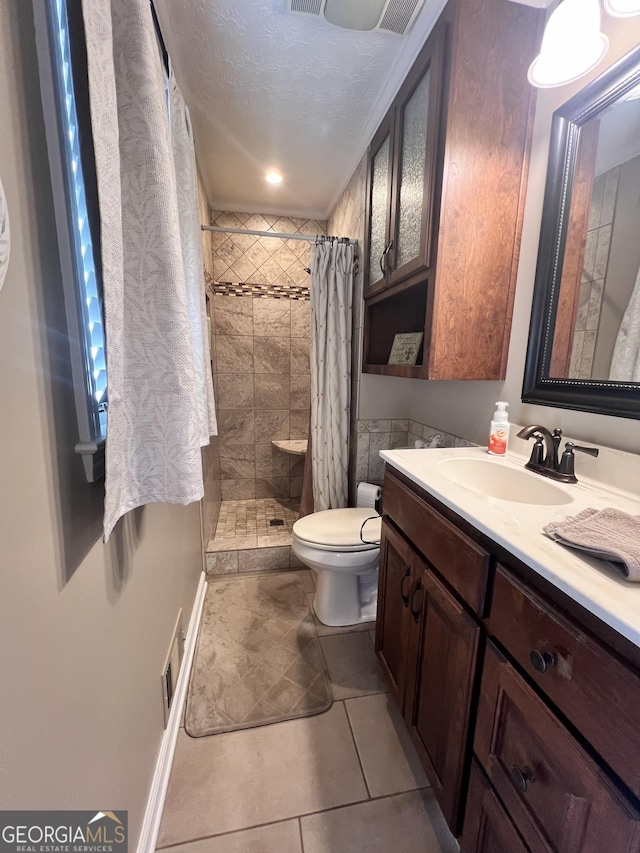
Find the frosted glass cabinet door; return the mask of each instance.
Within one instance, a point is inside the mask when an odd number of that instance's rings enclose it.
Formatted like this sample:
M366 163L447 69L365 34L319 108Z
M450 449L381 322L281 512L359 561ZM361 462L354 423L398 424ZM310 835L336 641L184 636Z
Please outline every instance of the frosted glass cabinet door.
M440 24L431 34L398 93L385 119L379 128L370 146L368 158L368 252L365 263L367 289L365 298L373 298L381 291L400 283L405 287L410 277L415 284L425 280L427 272L433 265L432 253L436 176L438 165L443 78L445 57L446 28Z
M387 131L371 159L371 180L370 214L368 286L378 283L385 278L385 264L387 257L389 242L390 198L391 190L391 137L390 128Z
M424 206L427 133L429 114L429 101L430 69L426 70L401 112L400 132L401 136L398 183L398 209L395 263L396 271L419 256L421 247Z

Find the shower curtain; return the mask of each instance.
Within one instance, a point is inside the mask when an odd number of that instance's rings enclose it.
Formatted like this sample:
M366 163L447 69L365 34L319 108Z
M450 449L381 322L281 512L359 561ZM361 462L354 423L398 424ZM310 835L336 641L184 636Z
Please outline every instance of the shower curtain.
M190 503L203 497L201 448L216 431L205 308L194 152L187 109L174 79L169 80L168 95L148 0L82 0L89 71L90 102L99 196L108 371L109 404L106 461L104 541L108 539L118 519L131 509L151 502Z
M353 271L354 249L347 240L321 237L312 248L311 263L311 394L310 451L313 487L314 511L347 506L349 447Z
M609 377L610 381L633 382L640 382L640 270L639 272L628 305L623 316L616 341L611 363Z

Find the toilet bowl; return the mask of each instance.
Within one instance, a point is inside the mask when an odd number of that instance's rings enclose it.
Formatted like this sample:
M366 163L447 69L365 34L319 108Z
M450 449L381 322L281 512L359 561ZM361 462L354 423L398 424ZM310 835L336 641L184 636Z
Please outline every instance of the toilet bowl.
M377 573L380 549L381 518L373 508L347 508L321 511L299 519L293 526L292 547L300 561L318 573L314 603L315 613L323 624L330 626L344 626L375 620L377 597Z

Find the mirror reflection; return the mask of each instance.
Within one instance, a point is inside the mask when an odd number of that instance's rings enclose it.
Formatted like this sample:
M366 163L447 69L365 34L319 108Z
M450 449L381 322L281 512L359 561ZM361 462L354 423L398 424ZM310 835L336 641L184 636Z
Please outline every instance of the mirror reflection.
M632 382L640 379L640 85L582 124L575 162L558 304L549 373L550 378Z

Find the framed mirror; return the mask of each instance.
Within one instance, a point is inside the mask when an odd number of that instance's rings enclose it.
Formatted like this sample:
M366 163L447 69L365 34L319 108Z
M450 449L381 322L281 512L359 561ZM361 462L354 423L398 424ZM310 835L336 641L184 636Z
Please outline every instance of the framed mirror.
M640 419L640 49L639 45L554 113L522 400L527 402Z

